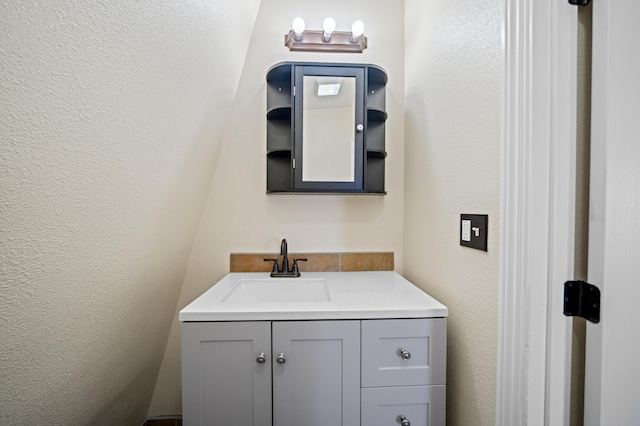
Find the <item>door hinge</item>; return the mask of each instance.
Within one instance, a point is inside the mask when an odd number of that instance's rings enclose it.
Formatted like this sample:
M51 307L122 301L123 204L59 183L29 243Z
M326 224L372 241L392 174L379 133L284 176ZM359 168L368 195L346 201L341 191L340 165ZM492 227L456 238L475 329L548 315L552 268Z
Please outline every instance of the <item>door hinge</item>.
M292 160L292 168L295 169L296 167L296 160L294 157Z
M601 294L599 289L594 285L581 281L566 281L564 288L564 307L563 312L565 316L578 316L586 319L594 323L600 323L600 300Z
M573 5L582 6L586 6L592 1L590 0L569 0L569 4Z

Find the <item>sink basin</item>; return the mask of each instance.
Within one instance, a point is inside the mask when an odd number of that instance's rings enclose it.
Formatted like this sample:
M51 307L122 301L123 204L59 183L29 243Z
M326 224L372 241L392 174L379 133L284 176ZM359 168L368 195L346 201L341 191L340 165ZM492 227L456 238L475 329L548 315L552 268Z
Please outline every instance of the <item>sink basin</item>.
M240 279L238 283L227 293L221 301L223 303L292 303L315 302L327 302L331 300L327 284L325 278L258 278L254 279Z

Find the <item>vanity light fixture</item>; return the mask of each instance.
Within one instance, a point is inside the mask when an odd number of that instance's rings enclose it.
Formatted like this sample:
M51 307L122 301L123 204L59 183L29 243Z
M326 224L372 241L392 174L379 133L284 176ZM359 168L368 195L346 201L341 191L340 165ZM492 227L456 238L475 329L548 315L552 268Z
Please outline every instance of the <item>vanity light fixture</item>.
M325 52L335 52L360 53L367 48L367 39L364 35L364 25L362 21L358 20L353 23L351 32L343 31L335 31L336 23L332 18L326 18L323 23L323 30L305 30L305 23L302 18L298 17L293 20L292 29L289 33L285 35L285 45L292 51Z

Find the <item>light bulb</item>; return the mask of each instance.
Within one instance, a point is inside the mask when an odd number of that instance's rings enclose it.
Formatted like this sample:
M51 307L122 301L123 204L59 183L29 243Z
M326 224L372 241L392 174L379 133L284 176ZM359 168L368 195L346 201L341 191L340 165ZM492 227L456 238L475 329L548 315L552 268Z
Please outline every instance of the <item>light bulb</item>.
M364 32L364 24L362 21L358 20L352 24L352 34L353 38L357 38L361 36Z
M336 26L336 24L335 20L329 17L330 18L326 18L323 22L323 28L324 32L331 34L335 30Z
M327 42L331 40L331 35L335 29L336 25L335 20L329 17L330 18L326 18L323 22L323 41Z
M296 38L301 38L303 33L305 29L305 24L304 20L300 17L296 17L293 21L292 23L292 27L295 34Z

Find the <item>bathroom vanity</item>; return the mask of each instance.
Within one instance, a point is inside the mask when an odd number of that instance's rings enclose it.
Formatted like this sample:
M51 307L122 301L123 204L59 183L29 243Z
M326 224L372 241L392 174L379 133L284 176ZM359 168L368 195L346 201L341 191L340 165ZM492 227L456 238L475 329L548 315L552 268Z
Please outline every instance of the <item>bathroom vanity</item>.
M180 312L179 318L182 323L183 422L186 426L197 425L312 426L445 425L446 343L446 324L447 308L393 271L377 272L329 272L305 273L299 278L271 278L265 273L231 273Z

